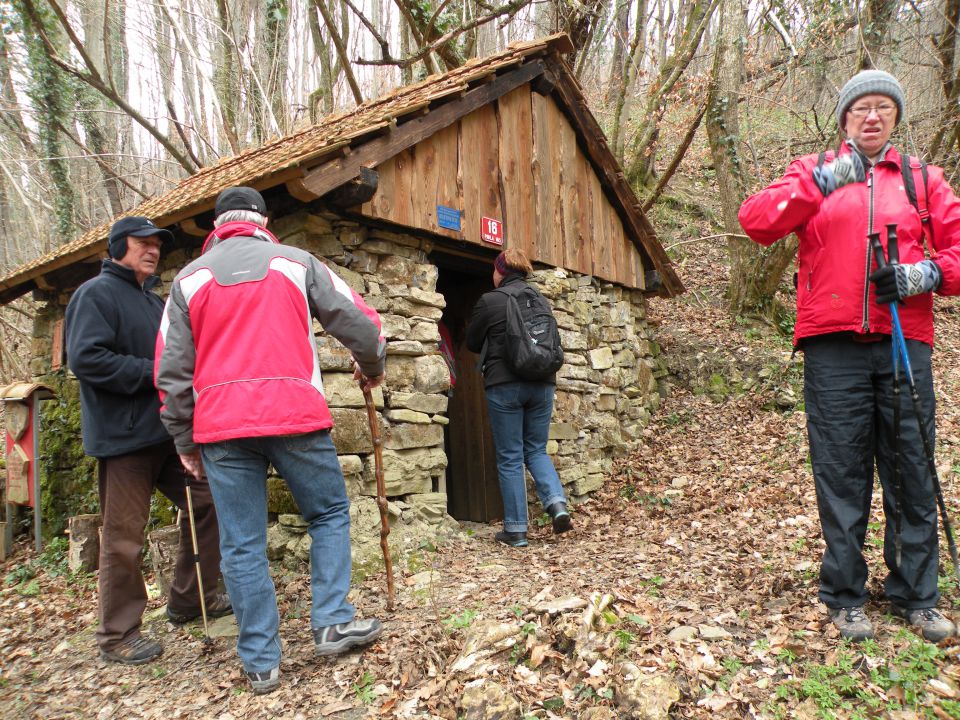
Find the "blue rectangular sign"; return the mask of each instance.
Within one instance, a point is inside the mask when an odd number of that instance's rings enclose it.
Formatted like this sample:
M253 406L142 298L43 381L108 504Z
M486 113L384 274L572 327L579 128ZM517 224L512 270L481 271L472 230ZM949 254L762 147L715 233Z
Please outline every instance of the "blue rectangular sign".
M461 231L461 211L441 205L437 205L437 220L440 227L458 232Z

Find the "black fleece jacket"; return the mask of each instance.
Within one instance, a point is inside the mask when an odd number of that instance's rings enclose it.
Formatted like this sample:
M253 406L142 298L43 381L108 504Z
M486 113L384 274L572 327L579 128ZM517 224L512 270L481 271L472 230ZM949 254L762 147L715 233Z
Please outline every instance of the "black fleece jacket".
M480 353L485 339L488 345L482 368L485 388L509 382L531 382L513 374L505 360L506 303L508 297L503 293L493 289L481 296L474 307L466 332L465 341L470 352ZM500 287L505 288L509 286L528 285L521 275L511 273L502 280ZM555 384L555 374L542 382Z
M149 277L141 288L132 269L105 259L100 274L83 284L73 295L66 310L65 332L68 365L80 381L82 431L84 451L90 456L102 458L124 454L155 445L171 439L160 420L160 400L152 378L157 335L165 302L153 290L159 283L159 277Z

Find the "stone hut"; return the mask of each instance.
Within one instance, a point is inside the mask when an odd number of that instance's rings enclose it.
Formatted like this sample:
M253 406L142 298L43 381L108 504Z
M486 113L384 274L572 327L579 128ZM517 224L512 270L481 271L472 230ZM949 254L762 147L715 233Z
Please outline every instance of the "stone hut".
M512 45L498 54L410 86L200 171L163 195L145 201L132 214L146 215L176 235L175 248L163 258L162 277L166 289L179 268L199 254L203 238L212 228L213 201L223 188L241 184L259 188L272 211L271 228L283 241L317 254L380 312L388 342L387 383L375 394L385 436L384 468L396 531L415 524L440 526L456 520L489 521L503 516L478 360L460 343L464 325L477 298L492 287L491 260L504 247L521 247L536 263L535 282L555 307L567 358L559 374L549 451L573 500L599 488L616 455L628 449L658 401L658 378L665 374L645 318L645 295L682 293L680 282L607 145L563 56L573 50L565 35ZM72 289L98 272L110 224L105 224L0 279L0 303L32 291L42 306L37 317L31 371L37 377L66 379L61 320ZM332 433L354 503L356 537L376 542L372 444L361 394L351 379L349 353L317 326L317 340L324 383L336 424ZM271 481L271 510L291 515L289 532L296 533L296 508L278 480ZM451 374L439 349L441 321L452 335L457 383L451 391ZM288 533L279 539L296 551L298 538ZM47 467L47 475L74 469Z

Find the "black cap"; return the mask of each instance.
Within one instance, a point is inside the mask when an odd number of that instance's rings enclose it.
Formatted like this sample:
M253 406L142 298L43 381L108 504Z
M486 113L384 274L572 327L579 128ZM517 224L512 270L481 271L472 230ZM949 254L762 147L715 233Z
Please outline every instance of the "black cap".
M266 204L261 194L253 188L242 186L228 188L219 194L215 206L215 216L219 217L223 213L233 210L242 210L253 211L265 216L267 212Z
M159 236L162 242L170 242L174 240L173 234L167 230L156 226L151 219L141 216L129 216L116 221L111 228L108 240L109 256L114 259L121 259L127 252L127 239L130 236L138 237Z

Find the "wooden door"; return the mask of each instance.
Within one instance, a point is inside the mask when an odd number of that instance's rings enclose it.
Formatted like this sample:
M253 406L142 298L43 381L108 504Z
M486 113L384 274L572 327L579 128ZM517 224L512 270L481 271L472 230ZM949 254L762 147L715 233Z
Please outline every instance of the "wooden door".
M444 294L447 304L443 319L453 339L457 380L448 408L449 424L446 431L448 513L456 519L483 522L503 518L503 508L500 496L495 453L488 417L482 375L477 367L478 355L468 351L464 342L464 331L475 303L482 294L493 287L490 274L478 275L441 269L438 290Z

